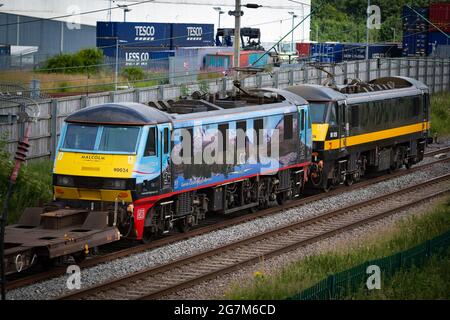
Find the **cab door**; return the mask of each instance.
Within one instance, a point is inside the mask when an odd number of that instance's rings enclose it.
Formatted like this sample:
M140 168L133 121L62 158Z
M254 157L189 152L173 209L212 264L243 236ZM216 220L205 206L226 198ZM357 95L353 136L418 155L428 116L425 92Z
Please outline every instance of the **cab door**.
M158 126L159 143L160 163L160 173L161 171L160 179L161 193L167 193L172 191L172 173L170 160L171 148L171 124L162 124Z
M349 135L349 130L348 111L348 107L346 101L341 101L343 102L338 102L338 118L339 128L340 140L339 144L340 146L340 150L343 151L347 148L347 139Z
M300 152L300 156L302 160L306 160L311 158L312 148L312 129L310 121L309 112L309 107L305 106L299 106L299 119L300 139L301 143L300 144L301 148Z

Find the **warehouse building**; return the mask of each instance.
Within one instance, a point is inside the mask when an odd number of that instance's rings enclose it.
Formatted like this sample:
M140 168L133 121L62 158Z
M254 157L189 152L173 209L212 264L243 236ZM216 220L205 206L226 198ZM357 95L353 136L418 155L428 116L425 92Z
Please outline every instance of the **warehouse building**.
M0 44L6 44L26 48L26 50L11 49L11 52L23 52L34 55L35 60L41 60L51 55L76 51L82 48L96 46L96 21L115 21L142 22L180 23L201 23L214 24L216 29L220 23L220 27L234 27L234 17L228 15L229 10L234 10L235 0L172 0L134 1L92 0L34 0L32 7L29 0L0 0ZM263 7L256 9L250 9L244 8L244 15L242 19L242 26L260 28L262 35L262 43L272 43L278 40L292 28L292 24L297 24L310 13L310 0L293 1L289 0L282 0L274 2L270 0L253 1ZM310 19L306 19L305 23L294 32L294 41L300 42L309 40ZM289 36L287 42L291 40Z

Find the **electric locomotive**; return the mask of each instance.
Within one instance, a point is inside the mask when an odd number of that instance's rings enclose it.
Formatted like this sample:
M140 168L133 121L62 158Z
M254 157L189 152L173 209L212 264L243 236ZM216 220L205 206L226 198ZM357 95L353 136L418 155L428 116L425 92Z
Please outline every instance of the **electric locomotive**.
M184 231L195 225L209 213L229 214L246 209L253 210L266 207L273 201L283 202L301 194L306 181L312 152L311 127L307 101L287 91L267 89L249 93L238 101L220 100L210 102L203 100L187 100L152 103L153 107L132 103L113 103L85 108L67 117L62 129L54 166L54 195L57 202L72 208L83 208L92 212L108 212L110 225L116 225L124 237L135 238L146 242L173 229ZM273 150L272 141L279 141L279 150ZM208 152L213 161L203 159Z
M304 98L309 102L313 132L313 153L310 182L316 187L328 191L330 188L344 183L350 186L367 172L394 171L404 166L408 167L423 160L426 144L430 139L430 103L428 87L417 80L403 77L385 77L365 83L356 80L344 86L329 87L312 85L302 85L286 89Z

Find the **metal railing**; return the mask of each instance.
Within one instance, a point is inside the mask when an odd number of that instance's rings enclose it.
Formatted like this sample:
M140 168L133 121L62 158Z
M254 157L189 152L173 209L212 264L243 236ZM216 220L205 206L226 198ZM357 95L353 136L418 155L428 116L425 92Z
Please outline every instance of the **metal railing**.
M450 231L412 248L384 258L367 261L355 267L330 276L324 279L313 286L304 290L298 294L290 297L285 300L333 300L345 298L364 289L369 276L367 272L369 266L379 266L384 279L390 279L396 272L407 270L414 266L419 267L423 265L433 256L445 255L450 245Z
M55 154L58 139L63 121L69 114L86 107L104 103L119 102L135 102L147 104L152 101L176 99L187 92L191 93L207 88L211 94L219 92L224 94L233 88L233 78L227 78L209 79L201 82L195 81L182 84L169 84L143 88L138 88L73 96L61 98L43 99L39 101L40 116L36 124L34 124L30 140L31 147L28 159L36 159L41 158L52 159ZM376 78L388 76L406 76L418 79L429 86L431 93L446 91L450 91L450 59L432 59L403 58L399 59L381 59L346 62L328 67L329 72L335 74L336 83L342 83L348 78L366 81ZM327 78L327 74L312 66L304 65L296 68L282 69L268 73L262 73L247 77L240 83L243 88L267 87L284 88L294 85L307 83L314 84L322 84ZM12 154L21 136L19 126L12 123L0 123L0 135L4 132L8 132L9 136L7 149ZM0 115L17 114L17 106L2 103L0 107Z

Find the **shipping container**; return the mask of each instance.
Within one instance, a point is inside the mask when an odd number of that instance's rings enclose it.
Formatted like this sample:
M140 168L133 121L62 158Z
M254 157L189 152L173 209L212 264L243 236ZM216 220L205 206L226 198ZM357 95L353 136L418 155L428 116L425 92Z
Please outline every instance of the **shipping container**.
M188 58L195 57L197 62L197 66L196 66L199 70L204 68L206 55L212 54L213 55L226 52L231 52L232 53L234 49L231 47L181 47L175 49L175 54L177 58L187 57Z
M168 70L169 66L169 58L175 56L175 51L170 50L160 51L155 51L153 47L121 47L119 50L119 58L122 64L121 65L122 67L135 66L140 67L144 69L159 70Z
M400 44L373 44L369 46L369 59L385 58L402 57L402 49ZM343 59L348 61L353 60L362 60L366 59L366 44L360 43L354 43L350 44L344 44L343 51Z
M296 47L297 53L300 58L305 58L310 56L310 50L312 43L296 43Z
M428 40L429 42L429 54L434 57L439 58L449 58L448 51L450 47L450 38L445 34L439 31L435 31L437 32L431 32L430 31Z
M254 52L250 53L248 61L249 65L249 66L258 67L265 67L267 66L269 62L269 58L268 54L264 54L266 53L262 51L258 52Z
M429 19L429 9L427 8L413 7L413 10L405 6L404 5L402 12L403 27L403 31L420 32L428 32L429 28L429 23L424 19ZM416 14L419 13L420 15Z
M403 25L403 56L427 56L430 52L430 47L428 41L428 37L429 23L424 19L429 19L429 8L412 7L414 10L404 6L402 11Z
M424 56L428 55L431 51L431 47L429 43L428 32L422 33L404 32L403 37L403 56Z
M311 60L316 62L327 63L339 63L343 61L343 44L337 43L316 43L311 45Z
M8 44L0 44L0 70L8 69L10 66L11 58L10 60L11 50L11 46Z
M233 67L233 63L234 55L233 53L219 53L217 54L207 54L205 57L204 69L207 71L224 71L229 69Z
M171 35L171 45L172 49L179 47L191 47L214 46L214 24L172 24L171 26L172 30Z
M99 39L112 41L119 40L120 44L128 46L157 47L170 49L171 43L171 24L165 23L149 23L141 22L143 23L127 22L97 22L97 44Z
M9 56L11 53L11 45L7 44L0 44L0 56Z
M450 3L440 3L438 4L431 4L429 13L430 21L444 32L450 33ZM431 25L430 32L438 31L437 29L432 26Z
M432 45L450 45L450 35L447 35L439 31L434 31L436 32L430 32L428 36L428 40L431 46Z

